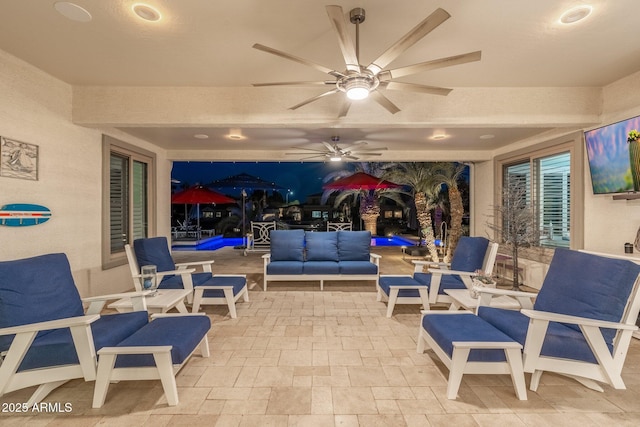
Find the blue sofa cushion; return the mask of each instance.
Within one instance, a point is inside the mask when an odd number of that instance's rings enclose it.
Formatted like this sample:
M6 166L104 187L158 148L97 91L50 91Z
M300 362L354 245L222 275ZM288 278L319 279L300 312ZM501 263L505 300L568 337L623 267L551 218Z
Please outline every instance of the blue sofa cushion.
M451 264L451 270L472 272L482 268L484 259L489 242L485 237L476 237L462 236L459 241L454 252Z
M52 330L45 335L39 336L33 342L18 370L19 371L54 366L79 363L69 328ZM107 315L102 316L91 324L91 328L96 351L105 346L114 346L143 327L148 323L148 314L145 310L135 312Z
M304 261L304 244L305 230L272 230L270 233L270 239L271 245L270 249L271 257L271 261Z
M246 285L246 277L242 276L215 276L208 281L204 283L204 285L211 286L233 286L233 296L237 295ZM205 290L203 293L203 297L217 297L221 298L224 297L224 291L220 289L221 290Z
M74 282L68 260L65 254L60 253L45 255L24 259L0 262L0 328L40 322L78 316L82 316L84 312L80 296ZM7 350L14 336L0 336L0 351ZM45 335L51 331L39 332L38 336Z
M303 274L316 274L320 275L325 274L339 274L339 263L332 261L305 261L303 268Z
M402 276L381 276L379 279L379 286L387 296L390 294L390 285L403 286L420 286L428 288L429 287L420 283L412 277ZM417 289L401 289L398 293L398 297L420 297L419 293Z
M596 359L589 347L582 333L563 324L550 321L541 352L542 356L581 360L590 363L597 363ZM511 337L516 341L524 345L529 324L529 318L518 311L501 309L490 307L480 306L478 312L478 316ZM613 346L608 343L609 350L613 352Z
M298 275L303 273L303 267L304 263L300 261L273 261L268 264L266 268L267 274L274 275Z
M183 281L181 275L170 275L163 278L158 286L159 289L184 289ZM191 274L192 282L194 287L201 285L209 284L212 279L212 273L206 272L200 272Z
M423 316L422 326L436 342L451 359L453 352L453 342L514 342L512 338L492 326L481 318L469 313L467 314L431 314ZM469 354L468 361L487 362L500 362L507 361L503 349L472 349Z
M305 232L306 248L306 261L338 261L338 232Z
M172 345L171 356L173 364L182 364L196 348L211 327L210 319L206 316L175 316L177 317L159 318L151 322L146 326L118 344L117 347L138 346L157 346ZM118 368L127 367L155 366L155 362L151 354L140 354L136 355L118 355L115 366Z
M378 273L378 269L377 265L369 261L339 261L339 270L340 274L355 274L374 275Z
M370 261L371 234L370 231L338 231L338 251L339 261Z
M176 269L175 264L171 256L171 255L166 237L155 237L151 238L137 239L133 241L133 248L139 267L147 265L156 265L158 271L171 271Z
M442 275L438 294L443 295L445 294L444 290L449 289L466 289L466 285L462 281L459 276L455 275ZM413 276L416 281L421 284L429 287L431 283L432 273L422 273L416 272Z
M634 284L637 277L640 272L640 266L630 261L607 258L581 252L564 249L557 249L551 262L549 269L535 303L534 309L538 310L615 322L620 321ZM612 342L615 334L615 330L604 330L603 334L607 343ZM568 326L579 332L579 327L575 325Z

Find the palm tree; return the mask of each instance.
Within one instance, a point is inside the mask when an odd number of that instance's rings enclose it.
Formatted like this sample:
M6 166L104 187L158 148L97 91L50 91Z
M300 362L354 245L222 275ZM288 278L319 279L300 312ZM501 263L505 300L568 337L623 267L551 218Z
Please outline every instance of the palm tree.
M443 184L447 187L449 199L451 223L449 225L449 229L447 249L445 260L451 260L454 251L460 238L463 234L462 221L464 213L464 209L462 197L458 184L459 179L465 170L465 165L461 163L445 162L439 162L434 165L434 178L439 184Z
M380 198L386 198L392 200L404 207L404 201L401 199L402 189L389 188L391 189L363 190L365 189L348 189L340 190L330 189L323 192L322 199L322 203L326 203L330 195L337 191L340 191L334 202L334 207L338 207L342 203L352 197L352 204L354 207L359 200L359 214L364 223L364 229L370 231L372 235L377 235L377 220L380 215ZM358 172L363 172L376 177L381 178L385 171L384 167L385 163L375 162L359 162L357 163L352 163L356 170L341 170L328 174L324 179L325 183L346 177Z
M439 191L440 183L434 180L433 163L410 163L394 163L385 166L386 171L383 177L399 184L410 186L416 207L417 216L421 232L425 239L425 243L433 262L439 262L439 257L435 243L435 238L433 230L431 211L433 209L435 200Z

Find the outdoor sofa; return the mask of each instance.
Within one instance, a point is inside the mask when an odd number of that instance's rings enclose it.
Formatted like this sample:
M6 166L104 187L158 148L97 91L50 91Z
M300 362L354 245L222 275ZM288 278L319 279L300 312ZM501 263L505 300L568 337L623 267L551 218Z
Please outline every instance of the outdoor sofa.
M325 280L336 281L371 280L378 286L380 256L370 252L371 242L371 233L366 231L312 232L301 230L273 230L271 234L271 242L270 253L263 255L264 263L264 291L269 281L287 281L291 282L314 281L320 281L320 290L323 290Z

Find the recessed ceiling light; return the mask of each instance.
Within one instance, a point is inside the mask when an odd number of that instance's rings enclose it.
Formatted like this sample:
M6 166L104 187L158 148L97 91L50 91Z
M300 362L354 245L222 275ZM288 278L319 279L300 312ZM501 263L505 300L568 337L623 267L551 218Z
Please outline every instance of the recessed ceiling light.
M242 140L246 139L246 137L240 134L235 133L225 136L229 139L234 140Z
M435 141L442 140L448 138L448 135L447 135L443 133L437 133L430 137L431 140L437 140Z
M142 19L147 21L154 22L159 21L162 17L159 11L152 7L145 4L139 3L133 5L132 9L135 14Z
M568 10L561 15L560 20L561 24L572 24L582 20L590 15L592 11L592 7L588 5L581 5L583 6L578 6Z
M92 20L91 14L85 9L80 6L70 2L54 2L54 7L57 12L69 19L78 22L88 22Z
M485 134L480 136L479 135L479 139L485 140L492 139L496 136L492 134Z
M206 134L196 134L195 133L194 138L199 139L207 139L210 137Z

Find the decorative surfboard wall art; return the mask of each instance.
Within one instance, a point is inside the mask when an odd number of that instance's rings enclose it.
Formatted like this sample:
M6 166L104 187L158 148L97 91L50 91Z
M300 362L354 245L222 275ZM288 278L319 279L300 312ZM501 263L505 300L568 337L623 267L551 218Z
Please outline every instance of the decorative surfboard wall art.
M51 212L48 208L41 205L31 204L6 204L0 210L0 225L16 227L38 225L48 221L51 217Z

